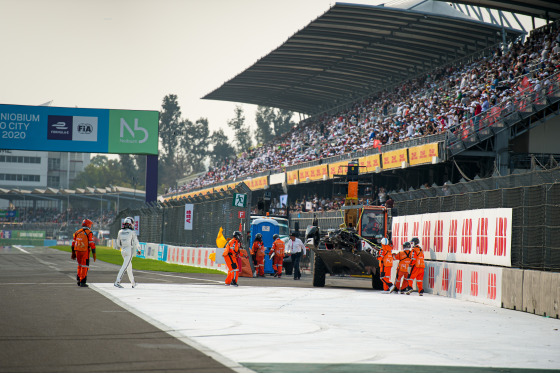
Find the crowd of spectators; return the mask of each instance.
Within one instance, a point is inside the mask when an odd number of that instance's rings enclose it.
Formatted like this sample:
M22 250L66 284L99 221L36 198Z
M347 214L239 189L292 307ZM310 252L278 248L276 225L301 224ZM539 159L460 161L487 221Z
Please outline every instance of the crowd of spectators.
M508 50L496 49L492 56L482 58L467 65L441 67L416 79L408 81L391 91L385 91L356 104L350 109L335 115L325 115L304 120L298 126L275 138L272 142L244 152L234 159L225 160L220 164L211 166L206 174L177 189L170 189L168 193L184 192L269 170L282 171L283 167L360 150L374 148L419 137L440 133L463 126L474 126L480 115L495 105L511 105L528 87L538 91L551 84L551 77L560 71L560 37L557 23L550 26L533 31L524 43L519 42L512 45Z

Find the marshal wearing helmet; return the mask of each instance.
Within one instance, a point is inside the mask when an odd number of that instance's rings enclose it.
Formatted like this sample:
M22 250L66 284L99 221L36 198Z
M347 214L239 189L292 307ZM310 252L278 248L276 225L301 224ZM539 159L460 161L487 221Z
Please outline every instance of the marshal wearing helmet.
M88 287L87 283L87 277L89 266L90 250L93 256L95 262L96 260L96 248L91 229L93 224L92 220L84 219L82 223L82 227L74 233L71 247L72 249L71 259L76 259L78 263L76 281L77 279L77 285L81 287Z

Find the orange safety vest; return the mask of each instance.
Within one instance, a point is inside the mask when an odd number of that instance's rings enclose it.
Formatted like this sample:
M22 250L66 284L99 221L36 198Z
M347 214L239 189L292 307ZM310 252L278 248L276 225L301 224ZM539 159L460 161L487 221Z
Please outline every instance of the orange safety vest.
M273 244L271 248L271 251L274 251L275 255L275 256L279 256L282 258L284 257L284 253L285 247L284 242L280 239L276 239Z
M395 258L399 260L400 260L398 266L398 271L408 273L411 260L410 255L411 251L408 249L398 253Z
M224 258L228 257L233 261L237 262L237 257L240 255L239 244L238 240L234 238L235 239L232 239L226 244L225 249L223 253Z
M82 228L74 233L73 237L74 245L74 250L82 252L83 251L89 251L90 245L89 247L90 238L90 234L92 237L92 232L90 231L86 228Z
M264 254L265 248L262 242L255 241L253 244L251 251L251 255L256 255L257 259L258 258L264 257Z
M378 258L380 263L380 268L383 269L386 267L392 267L393 263L392 248L390 245L382 245L382 249L380 253L380 257Z
M417 246L416 246L412 249L411 264L414 267L421 268L425 268L424 257L424 255L421 247Z

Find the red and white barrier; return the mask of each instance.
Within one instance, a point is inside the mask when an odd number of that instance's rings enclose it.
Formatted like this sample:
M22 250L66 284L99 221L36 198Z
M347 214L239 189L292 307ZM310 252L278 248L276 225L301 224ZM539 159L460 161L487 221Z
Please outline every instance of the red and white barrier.
M467 300L490 305L501 307L502 287L502 267L463 264L443 262L426 261L426 266L423 283L424 290L427 292L452 298Z
M392 238L395 249L401 249L403 243L414 237L418 237L426 259L453 262L459 262L476 263L511 267L511 236L512 208L497 208L450 212L445 212L393 217L392 230Z
M217 263L220 259L223 259L222 254L223 249L209 248L173 246L169 245L167 247L167 258L164 260L169 263L194 266L198 267L215 269L227 272L227 268L224 263ZM215 258L217 261L212 261L209 256L213 253L215 253Z

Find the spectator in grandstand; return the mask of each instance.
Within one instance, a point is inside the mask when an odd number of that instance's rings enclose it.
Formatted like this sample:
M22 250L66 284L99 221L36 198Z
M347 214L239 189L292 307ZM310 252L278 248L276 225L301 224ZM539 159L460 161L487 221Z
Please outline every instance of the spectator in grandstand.
M520 87L529 88L537 84L528 80L538 78L542 88L545 72L550 76L559 70L560 36L556 24L553 29L547 28L534 31L523 44L517 42L506 52L499 49L489 58L483 58L468 65L441 67L421 77L405 82L391 92L386 91L357 103L351 108L335 115L327 115L305 120L285 134L275 138L271 144L249 150L234 160L224 160L221 164L212 166L206 174L177 189L182 191L189 190L271 169L277 171L287 166L346 153L362 149L379 148L383 145L457 129L468 129L474 125L476 130L482 116L486 115L493 105L502 105L511 112ZM474 118L473 123L465 122Z

